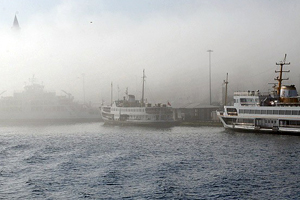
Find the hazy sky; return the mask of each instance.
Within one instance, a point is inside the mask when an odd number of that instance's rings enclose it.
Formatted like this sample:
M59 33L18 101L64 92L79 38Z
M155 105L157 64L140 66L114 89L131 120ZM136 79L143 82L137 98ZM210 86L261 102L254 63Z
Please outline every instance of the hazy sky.
M212 48L212 101L219 101L221 88L227 72L229 73L229 93L238 90L268 90L274 80L276 67L275 63L283 59L285 53L289 54L286 59L292 63L285 69L290 69L292 73L285 75L291 79L285 84L295 84L300 90L300 44L300 1L288 0L261 0L251 1L209 0L205 1L189 0L76 0L57 1L23 0L6 1L1 0L0 36L0 92L6 90L2 96L12 95L14 91L20 91L30 78L34 75L39 83L43 83L46 90L56 91L58 95L64 95L61 90L71 92L79 102L83 100L83 75L87 101L98 102L110 100L110 83L114 83L114 98L122 97L127 87L130 93L135 94L137 98L141 99L142 78L142 69L146 70L146 99L154 103L171 101L175 104L200 101L207 105L209 99L209 62L207 50ZM21 29L17 34L11 28L16 13Z

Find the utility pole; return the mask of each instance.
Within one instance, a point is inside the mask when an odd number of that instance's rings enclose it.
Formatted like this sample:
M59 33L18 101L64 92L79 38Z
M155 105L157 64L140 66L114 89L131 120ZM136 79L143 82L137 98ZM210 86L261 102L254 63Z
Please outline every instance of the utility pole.
M141 104L143 108L144 105L144 84L146 76L145 75L145 71L143 68L143 75L142 79L143 77L142 90L142 97Z
M111 107L113 103L113 82L111 82Z
M82 78L83 92L83 97L84 105L86 101L85 96L85 75L86 74L82 73Z
M209 50L207 51L209 54L209 90L210 98L209 105L211 105L211 54L213 51L214 50Z

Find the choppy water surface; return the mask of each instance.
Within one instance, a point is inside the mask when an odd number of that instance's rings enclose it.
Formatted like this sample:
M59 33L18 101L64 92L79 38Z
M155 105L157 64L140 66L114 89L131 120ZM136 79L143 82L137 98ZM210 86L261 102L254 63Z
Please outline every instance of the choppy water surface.
M295 136L260 134L225 132L223 128L199 127L175 127L168 129L164 129L129 127L106 127L99 123L83 124L52 126L31 126L1 127L0 132L0 199L119 199L123 198L132 199L300 199L300 136Z

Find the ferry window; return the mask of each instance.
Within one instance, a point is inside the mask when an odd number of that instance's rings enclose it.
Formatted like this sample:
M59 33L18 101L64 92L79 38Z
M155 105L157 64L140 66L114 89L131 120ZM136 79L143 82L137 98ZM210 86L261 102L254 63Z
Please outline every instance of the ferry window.
M250 110L245 110L245 113L249 114L250 112Z
M261 113L262 114L266 114L268 112L266 110L262 110Z
M285 111L284 113L284 110L279 110L279 114L284 115Z
M241 102L246 102L246 99L245 98L241 98L240 101Z
M292 115L298 115L299 112L297 111L292 111Z
M291 110L286 110L286 114L285 112L286 115L291 115Z
M246 123L254 123L254 120L252 119L246 119Z
M255 110L250 110L250 113L253 114L255 113Z
M273 110L267 110L267 114L273 114Z
M273 114L279 114L279 111L277 110L273 110Z
M236 112L238 111L234 108L227 108L227 112Z
M239 112L240 113L244 113L244 109L240 109Z
M261 114L261 110L255 110L255 114Z

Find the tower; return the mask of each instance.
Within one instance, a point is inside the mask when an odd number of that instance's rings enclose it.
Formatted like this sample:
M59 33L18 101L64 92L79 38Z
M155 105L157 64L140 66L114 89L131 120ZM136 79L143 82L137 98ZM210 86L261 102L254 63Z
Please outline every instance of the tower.
M19 23L17 18L16 15L15 15L12 28L14 31L19 31L20 29Z

